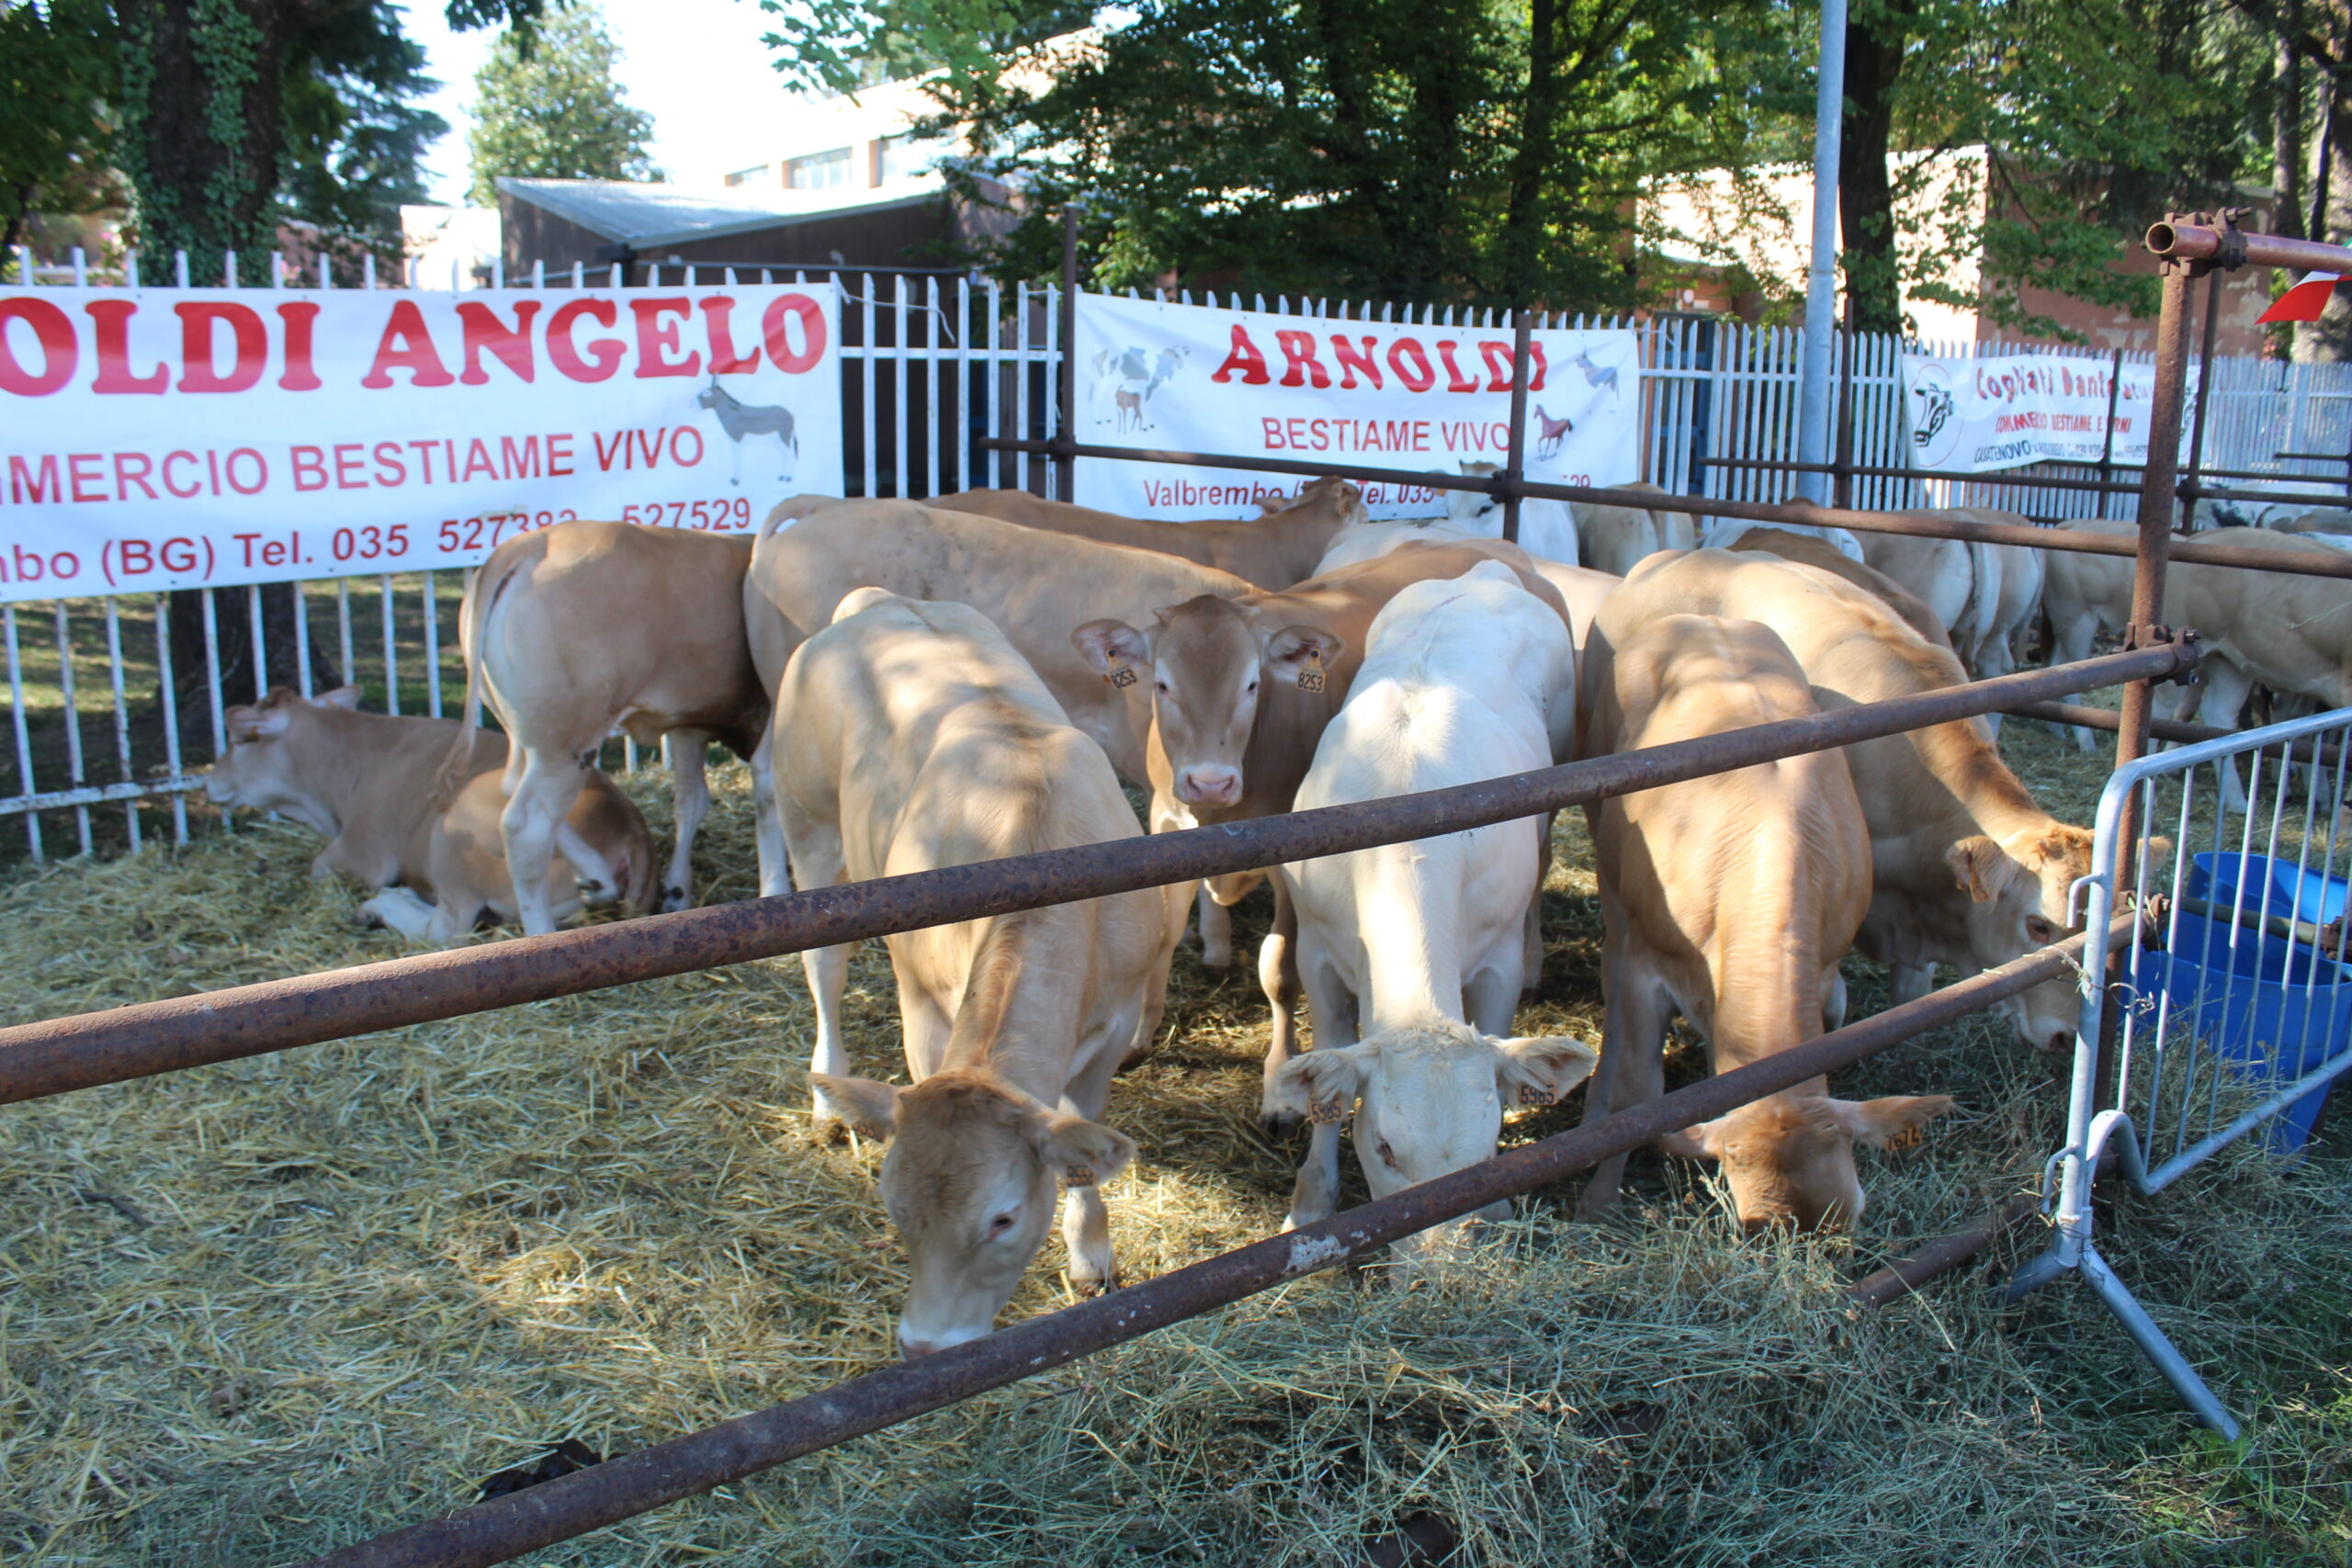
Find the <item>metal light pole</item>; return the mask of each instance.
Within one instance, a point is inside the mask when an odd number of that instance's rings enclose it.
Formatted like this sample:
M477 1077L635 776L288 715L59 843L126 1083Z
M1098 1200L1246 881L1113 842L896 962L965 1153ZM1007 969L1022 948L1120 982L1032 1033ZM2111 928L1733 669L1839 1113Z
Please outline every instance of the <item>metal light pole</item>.
M1812 254L1806 294L1797 456L1801 463L1820 464L1827 462L1830 430L1831 365L1836 310L1839 145L1842 125L1844 51L1847 13L1846 0L1822 0L1815 151ZM1826 475L1801 470L1796 477L1797 494L1820 505L1828 497Z

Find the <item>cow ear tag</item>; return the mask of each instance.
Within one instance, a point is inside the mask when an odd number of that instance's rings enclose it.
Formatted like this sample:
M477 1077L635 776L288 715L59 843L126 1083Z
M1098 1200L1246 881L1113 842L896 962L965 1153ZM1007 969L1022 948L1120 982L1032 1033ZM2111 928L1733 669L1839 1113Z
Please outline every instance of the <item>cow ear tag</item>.
M1548 1089L1536 1085L1521 1083L1518 1086L1516 1095L1518 1104L1522 1107L1552 1106L1557 1102L1557 1096Z
M1136 683L1137 676L1134 669L1125 661L1121 661L1103 677L1114 688L1124 689Z
M1096 1186L1096 1173L1091 1166L1069 1165L1063 1168L1060 1185L1067 1190Z
M1300 671L1296 682L1299 690L1311 694L1323 692L1327 680L1321 667L1321 656L1318 649L1310 648L1306 651L1307 665Z
M1310 1097L1306 1119L1312 1123L1324 1124L1337 1123L1346 1119L1347 1102L1343 1097L1335 1097L1329 1100L1317 1100Z

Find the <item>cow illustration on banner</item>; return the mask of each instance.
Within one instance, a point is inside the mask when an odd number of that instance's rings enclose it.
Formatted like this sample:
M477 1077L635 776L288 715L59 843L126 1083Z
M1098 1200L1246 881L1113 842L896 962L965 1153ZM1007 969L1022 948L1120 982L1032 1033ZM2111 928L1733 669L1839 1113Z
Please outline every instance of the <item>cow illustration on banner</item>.
M840 494L843 481L838 290L827 284L469 291L34 288L0 292L0 601L472 566L512 534L580 517L748 534L775 503L802 491Z
M1510 445L1511 333L1507 330L1315 318L1086 294L1076 301L1080 438L1091 444L1458 473L1464 463L1503 463ZM1632 331L1540 331L1532 334L1524 460L1530 479L1583 485L1622 484L1642 478L1638 345ZM1078 463L1078 499L1084 504L1138 517L1194 518L1255 515L1260 502L1295 491L1304 479L1241 470L1161 468L1098 457ZM1365 500L1376 517L1427 515L1443 511L1443 492L1421 485L1369 484Z

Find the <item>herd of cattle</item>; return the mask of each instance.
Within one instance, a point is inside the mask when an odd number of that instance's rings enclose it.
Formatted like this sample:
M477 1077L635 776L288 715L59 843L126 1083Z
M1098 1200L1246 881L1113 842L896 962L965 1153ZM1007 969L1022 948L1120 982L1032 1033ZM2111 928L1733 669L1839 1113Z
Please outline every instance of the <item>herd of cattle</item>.
M1704 533L1660 491L1650 509L1527 503L1517 547L1486 496L1464 492L1448 518L1372 525L1352 483L1324 478L1246 522L1136 521L1006 491L906 502L800 497L778 506L753 540L584 521L508 540L473 579L461 618L469 684L464 722L362 715L349 688L310 701L281 690L229 716L231 747L208 781L220 804L282 812L330 836L318 865L375 889L364 917L437 942L463 937L487 913L543 933L587 902L686 907L710 741L751 758L763 895L1115 840L1141 831L1120 780L1148 790L1154 832L1411 793L1909 694L2007 671L2041 614L2065 660L2127 616L2128 558L1722 524ZM910 1261L899 1340L915 1356L989 1332L1041 1245L1060 1189L1071 1280L1083 1290L1117 1280L1101 1188L1136 1151L1104 1118L1112 1077L1155 1044L1172 956L1197 904L1204 963L1231 964L1229 906L1271 879L1276 913L1258 962L1272 1020L1261 1105L1269 1131L1310 1128L1289 1221L1306 1224L1336 1206L1342 1126L1378 1195L1491 1156L1506 1106L1551 1104L1589 1076L1588 1119L1657 1097L1669 1019L1688 1018L1724 1070L1812 1039L1842 1021L1847 951L1891 964L1898 1001L1926 993L1939 963L1971 974L2055 941L2092 837L2040 807L1977 722L1960 722L1616 798L1589 813L1604 923L1602 1042L1513 1036L1515 1008L1537 980L1549 823L1530 819L1176 888L1108 897L889 937L910 1086L853 1077L842 1029L846 949L802 955L818 1021L809 1077L818 1126L888 1138L881 1193ZM1818 1078L1668 1139L1668 1151L1718 1162L1745 1224L1850 1224L1864 1209L1853 1149L1908 1136L1953 1103L1940 1095L1841 1101ZM2165 617L2207 636L2206 719L2232 723L2251 682L2345 704L2352 588L2338 581L2177 566ZM593 763L614 729L666 745L677 796L677 839L665 872L639 813ZM2052 1050L2071 1041L2076 999L2063 979L2000 1005L2024 1043ZM1617 1201L1623 1156L1595 1173L1583 1210ZM2279 531L2230 530L2278 552L2331 549ZM1316 1048L1297 1050L1293 1012L1305 995Z

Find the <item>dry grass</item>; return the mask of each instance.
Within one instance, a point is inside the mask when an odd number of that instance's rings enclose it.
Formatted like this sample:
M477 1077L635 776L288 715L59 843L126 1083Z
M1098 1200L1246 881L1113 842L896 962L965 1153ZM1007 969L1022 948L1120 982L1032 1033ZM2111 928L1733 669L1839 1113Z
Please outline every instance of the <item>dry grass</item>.
M1849 1074L1842 1093L1955 1091L1969 1112L1924 1149L1870 1163L1871 1213L1860 1239L1739 1241L1700 1172L1637 1158L1643 1208L1608 1229L1574 1228L1541 1193L1476 1269L1404 1292L1328 1276L532 1559L545 1563L1353 1562L1408 1515L1442 1515L1474 1562L2345 1561L2352 1464L2345 1161L2327 1152L2291 1167L2240 1152L2125 1214L2109 1240L2118 1266L2255 1425L2251 1461L2220 1454L2187 1424L2103 1312L2070 1285L2004 1314L1974 1274L1867 1317L1841 1305L1840 1281L2031 1183L2063 1115L2053 1068L1973 1021L1912 1043ZM901 1267L872 1191L873 1148L809 1148L801 1076L810 1021L797 962L780 960L8 1108L0 1128L0 1559L54 1563L264 1564L344 1543L468 1501L480 1480L567 1436L623 1451L885 1362ZM393 940L350 927L351 892L310 880L311 835L275 824L132 860L59 865L0 891L0 1017L11 1021L383 957ZM1181 956L1165 1048L1114 1091L1112 1118L1144 1145L1145 1161L1112 1189L1114 1233L1131 1279L1187 1263L1279 1224L1295 1151L1267 1145L1253 1124L1265 1009L1246 976L1214 981ZM1580 821L1561 823L1544 989L1520 1027L1598 1029L1597 921ZM852 970L851 1025L862 1071L898 1071L888 964L869 946ZM727 768L704 848L721 899L752 891L743 773ZM2022 724L2004 737L2046 797L2079 802L2099 773ZM1010 1315L1061 1302L1053 1241ZM1516 1121L1513 1139L1568 1125L1573 1105ZM1883 976L1854 967L1857 1010L1883 1004ZM632 786L660 823L668 803L650 778Z

